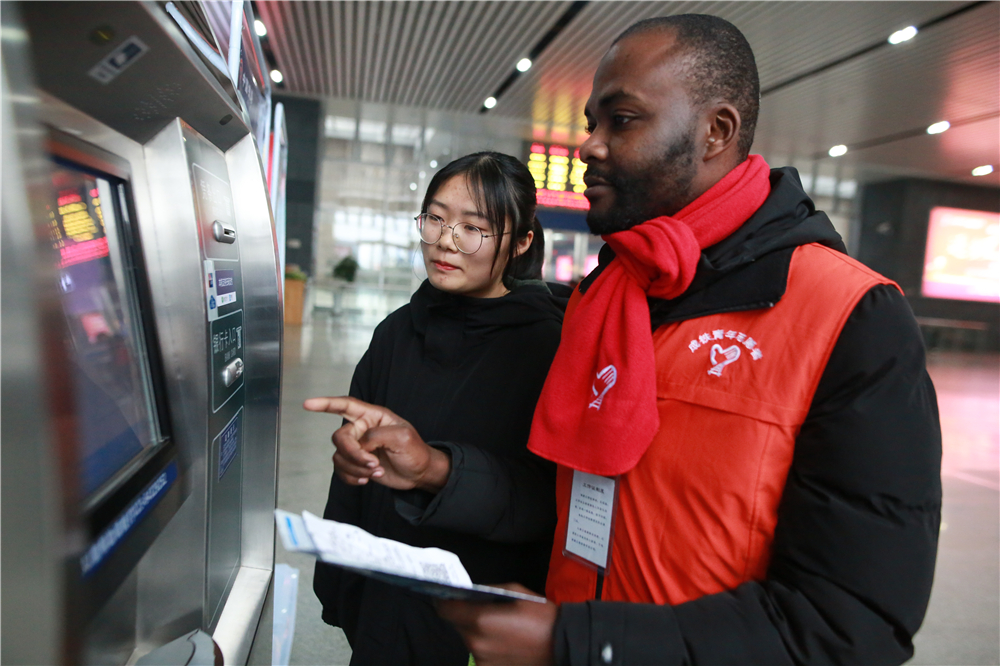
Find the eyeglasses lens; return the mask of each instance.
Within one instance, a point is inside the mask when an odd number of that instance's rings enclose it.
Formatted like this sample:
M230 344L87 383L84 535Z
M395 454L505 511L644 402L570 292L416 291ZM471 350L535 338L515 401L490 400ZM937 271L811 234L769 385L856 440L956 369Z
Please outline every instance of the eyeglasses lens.
M417 217L417 226L421 239L426 243L431 244L436 243L439 239L443 230L442 223L435 218L425 215L421 215Z
M452 236L458 250L465 254L473 254L479 250L483 242L483 235L481 230L473 225L458 223L453 227L445 224L437 218L425 214L417 217L417 226L422 241L429 244L437 243L440 239L445 227L452 229Z
M477 227L460 223L455 226L454 235L458 249L465 254L473 254L479 250L483 239L481 231Z

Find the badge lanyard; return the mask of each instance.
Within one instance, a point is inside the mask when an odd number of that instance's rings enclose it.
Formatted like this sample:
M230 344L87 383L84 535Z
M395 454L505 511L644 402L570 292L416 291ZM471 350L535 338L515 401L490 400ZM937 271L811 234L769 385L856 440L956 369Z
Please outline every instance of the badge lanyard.
M610 478L574 470L567 528L567 534L563 555L597 571L600 579L608 566L614 530L614 521L617 505L618 477Z

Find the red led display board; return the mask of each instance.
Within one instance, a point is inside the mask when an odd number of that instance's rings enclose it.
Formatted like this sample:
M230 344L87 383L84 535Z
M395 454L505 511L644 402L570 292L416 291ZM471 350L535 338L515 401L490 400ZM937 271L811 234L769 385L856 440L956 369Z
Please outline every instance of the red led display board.
M582 179L587 167L580 158L578 149L560 145L535 142L530 145L527 165L535 181L537 199L540 206L588 210L590 204L583 194L586 187Z
M46 207L50 220L49 232L54 246L59 251L61 259L59 268L62 268L108 256L109 252L107 239L104 234L104 222L98 190L94 179L81 175L78 183L74 182L72 187L61 189L58 193L55 211L50 204Z

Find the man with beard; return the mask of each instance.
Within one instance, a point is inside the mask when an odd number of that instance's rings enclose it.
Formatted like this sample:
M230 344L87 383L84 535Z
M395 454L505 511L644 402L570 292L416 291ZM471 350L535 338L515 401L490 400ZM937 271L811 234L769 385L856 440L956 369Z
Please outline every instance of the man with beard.
M488 605L449 601L439 610L463 635L479 666L520 663L547 664L902 663L913 655L912 637L922 621L930 593L940 517L940 434L934 390L925 368L922 340L906 301L895 284L847 257L843 243L824 214L815 210L792 168L770 170L760 155L749 156L759 102L759 83L750 45L734 26L716 17L688 15L639 22L621 35L600 63L586 111L590 136L579 151L587 167L588 225L607 241L598 268L580 285L567 310L561 344L536 409L529 449L559 464L557 487L558 522L544 604L525 601Z

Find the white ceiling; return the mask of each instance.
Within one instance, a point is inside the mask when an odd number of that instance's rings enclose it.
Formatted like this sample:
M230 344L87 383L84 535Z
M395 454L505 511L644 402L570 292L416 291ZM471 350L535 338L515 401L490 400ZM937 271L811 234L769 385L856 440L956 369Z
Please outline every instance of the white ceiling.
M710 13L728 19L744 32L755 51L764 97L754 150L774 161L800 162L819 158L827 170L836 162L825 154L832 144L857 145L836 163L843 175L864 178L909 174L1000 186L1000 3L989 2L920 32L911 42L879 48L769 94L768 88L882 41L898 28L925 23L969 4L961 2L594 2L588 4L501 97L491 113L532 122L536 129L573 139L583 127L582 111L597 63L616 35L638 19L678 13ZM302 94L475 113L570 6L572 2L348 2L344 1L294 2L267 0L256 3L277 61L285 77L286 91ZM953 129L932 137L918 131L939 120L950 120ZM991 163L996 170L991 176L972 178L971 168Z

